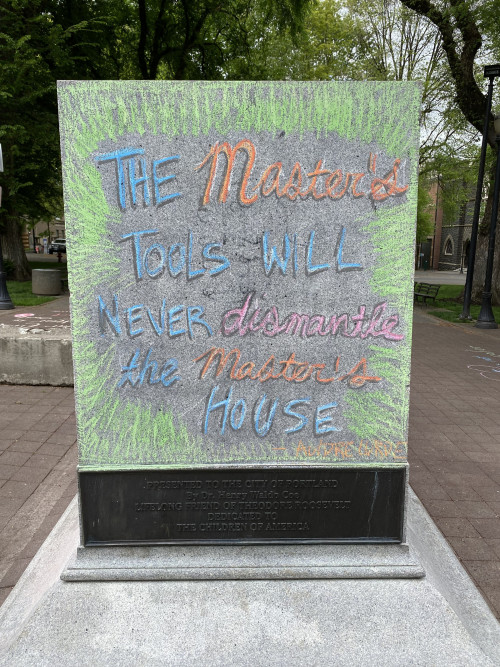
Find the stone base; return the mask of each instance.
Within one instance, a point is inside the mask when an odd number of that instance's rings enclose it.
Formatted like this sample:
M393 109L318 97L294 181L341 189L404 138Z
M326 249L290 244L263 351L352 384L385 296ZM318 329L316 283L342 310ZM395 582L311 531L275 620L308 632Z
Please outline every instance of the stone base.
M105 547L79 547L75 558L64 571L61 578L66 581L228 580L324 579L372 579L415 578L424 577L424 570L412 553L407 545L279 545L211 546Z
M78 542L78 515L75 501L44 544L0 610L0 665L7 667L104 667L109 665L161 667L191 664L210 667L229 666L335 665L341 667L420 665L487 667L500 664L500 627L490 610L417 499L410 493L408 511L408 541L426 570L426 578L319 579L315 578L246 579L163 581L60 581L61 570L73 571L67 563ZM188 570L205 568L205 578L210 570L243 569L243 563L229 559L231 552L221 547L218 561L211 547L204 558L185 547L183 564L179 563L183 548L171 552L171 560L156 563L161 569ZM298 569L353 566L352 555L330 563L313 548L309 564L281 548L282 560L261 556L251 547L245 558L262 575L265 568ZM123 564L122 548L115 550L115 562L100 549L82 551L76 562L81 570L86 557L107 559L108 570ZM165 549L150 547L144 557L150 566ZM387 547L379 551L378 567L388 563L379 557ZM347 549L342 545L333 545L336 552ZM89 561L87 571L98 565Z

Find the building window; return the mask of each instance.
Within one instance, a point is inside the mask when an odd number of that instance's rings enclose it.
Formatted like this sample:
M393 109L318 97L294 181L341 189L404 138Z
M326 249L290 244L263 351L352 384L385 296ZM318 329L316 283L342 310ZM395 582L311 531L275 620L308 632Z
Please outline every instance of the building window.
M453 242L451 238L452 237L448 237L445 242L444 247L444 254L447 255L453 255Z

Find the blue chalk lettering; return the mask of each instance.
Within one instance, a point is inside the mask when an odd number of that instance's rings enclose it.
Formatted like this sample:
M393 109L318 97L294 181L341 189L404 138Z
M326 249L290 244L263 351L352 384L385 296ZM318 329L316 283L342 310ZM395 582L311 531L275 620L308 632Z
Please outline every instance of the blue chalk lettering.
M337 407L337 402L333 402L328 404L323 405L316 408L315 428L315 433L319 435L335 431L339 431L340 429L334 426L320 426L323 424L331 423L333 418L331 415L321 416L321 413L332 408Z
M138 361L140 354L140 348L136 348L136 349L129 362L127 366L121 368L122 373L124 373L119 382L117 387L122 387L127 381L134 387L137 381L132 379L132 371L138 368Z
M312 258L314 239L315 235L315 231L311 231L309 237L308 247L307 252L307 263L306 268L308 275L319 271L323 271L331 267L327 262L326 264L314 265L312 263Z
M233 407L231 411L230 418L230 425L233 430L237 430L241 428L245 417L246 409L246 403L244 399L239 399ZM240 414L238 419L238 410L240 410Z
M146 162L144 158L138 158L141 165L142 176L136 178L135 173L135 159L132 158L129 163L129 180L132 197L132 204L136 206L137 198L136 189L139 184L143 183L143 190L144 202L148 207L150 204L150 199L148 182L148 178L146 170Z
M311 400L308 396L307 398L292 400L283 408L284 413L289 416L293 417L299 420L299 422L296 426L286 429L284 433L294 433L300 430L307 425L308 421L308 417L300 413L294 411L292 408L302 403L310 403Z
M173 324L180 321L182 316L177 314L182 312L185 306L181 305L177 305L170 309L168 312L169 336L174 337L186 333L186 329L183 329L175 331L173 328Z
M180 159L179 155L173 156L154 161L153 164L153 174L155 197L155 202L157 205L172 199L181 195L181 193L174 193L167 195L163 197L160 195L159 186L163 183L167 182L176 177L174 175L170 175L163 177L159 177L157 173L157 167L160 165L170 161Z
M141 256L141 252L140 237L143 235L149 235L158 233L159 230L141 230L143 231L132 232L121 236L121 239L124 240L129 238L133 238L135 252L134 255L134 264L138 279L142 279L143 275Z
M95 156L94 161L101 162L112 160L116 160L118 173L118 188L120 205L122 209L126 209L126 193L124 173L123 164L123 160L132 156L144 154L144 149L125 148L120 150L105 154Z
M176 359L170 359L165 362L162 368L161 372L161 376L160 380L165 387L169 387L170 386L177 381L182 378L178 375L173 375L178 369L178 363Z
M128 308L124 311L127 313L127 321L128 333L130 337L134 337L141 334L145 329L141 328L134 330L132 328L133 324L140 321L142 318L142 313L135 314L135 311L139 311L143 308L143 304L139 304Z
M186 250L184 244L178 243L172 245L169 249L168 256L168 260L169 272L173 278L181 273L185 266L186 256ZM172 260L173 254L178 250L179 252L180 263L176 266L173 265Z
M206 410L204 424L204 429L203 431L206 435L208 427L208 421L210 413L222 407L224 408L224 413L221 430L221 434L224 434L228 413L228 407L231 399L232 393L232 388L230 388L227 397L221 401L217 403L212 402L215 395L220 386L216 385L212 390L208 402Z
M121 331L119 319L119 313L118 298L116 294L113 296L114 304L114 312L112 315L100 295L98 295L99 311L99 325L102 337L105 335L104 326L106 319L113 328L115 335L120 335Z
M150 246L145 253L144 258L144 267L146 271L150 277L155 277L159 275L163 270L165 266L166 258L166 252L164 246L160 244L156 243ZM150 271L149 264L149 258L152 252L154 252L157 251L160 257L160 262L156 268Z
M263 437L268 433L272 425L274 417L279 402L279 398L275 400L269 411L268 417L265 423L261 426L259 425L260 417L267 396L265 393L256 409L255 413L254 422L254 427L256 432L258 436Z
M191 306L187 308L187 318L189 335L190 339L194 339L194 335L192 329L192 324L196 323L204 326L207 330L210 338L213 334L212 330L208 323L201 319L201 315L203 314L204 310L202 306Z
M146 309L150 321L153 326L156 333L159 336L163 334L165 329L165 315L166 299L163 299L162 304L160 311L160 323L158 324L149 308Z
M290 246L290 242L287 234L284 235L283 243L284 249L283 248L284 256L282 260L278 255L278 252L276 246L272 246L269 253L268 240L268 232L264 232L263 237L263 242L262 246L264 267L266 275L270 274L275 263L281 271L284 276L286 272L291 250Z
M191 269L192 261L192 256L193 236L191 231L189 231L188 240L188 281L206 272L204 268L195 270L194 271Z
M138 379L139 381L139 386L142 386L147 373L149 372L149 384L156 384L160 382L160 378L155 378L156 373L158 369L158 363L154 360L150 361L150 356L153 348L149 348L145 359L143 363L141 372Z
M362 268L361 264L355 263L344 263L342 259L343 250L343 246L346 233L346 230L343 226L337 254L337 261L338 271L342 271L342 270L350 268Z
M203 254L203 257L211 261L216 261L221 263L221 265L217 267L210 270L208 275L216 275L230 267L230 262L228 258L223 255L211 254L211 249L218 249L223 246L219 243L211 243L204 246L202 254Z

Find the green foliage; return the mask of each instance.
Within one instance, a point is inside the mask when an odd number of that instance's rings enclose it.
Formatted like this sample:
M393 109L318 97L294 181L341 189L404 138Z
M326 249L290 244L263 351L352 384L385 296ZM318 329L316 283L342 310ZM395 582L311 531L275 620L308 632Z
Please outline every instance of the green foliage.
M434 203L429 193L429 183L419 177L418 191L417 208L416 241L419 242L425 241L427 237L432 235L434 230Z
M257 70L253 74L241 65L258 46L260 37L283 35L286 42L292 43L300 31L309 0L230 0L222 6L219 0L182 1L144 0L6 0L0 6L0 140L3 148L5 171L2 175L3 206L0 210L0 225L18 225L20 220L28 224L62 215L62 195L57 114L56 81L67 79L111 79L144 78L187 79L270 78Z
M3 260L3 266L5 274L7 279L11 279L13 277L15 270L15 265L10 259L6 258L4 259Z
M427 18L406 7L417 0L260 0L171 0L8 0L0 5L0 135L5 161L3 208L0 212L0 225L29 224L62 214L62 205L55 84L57 79L119 79L304 80L361 79L422 81L421 127L423 140L420 156L421 176L442 175L445 222L453 222L469 190L470 179L460 186L464 164L474 165L477 154L476 132L458 106L453 79L437 27ZM498 0L487 0L470 6L484 37L483 52L494 62L500 50ZM420 193L417 234L424 237L430 226L424 194ZM452 6L460 9L464 3L457 0ZM456 22L458 9L450 17ZM479 66L475 79L481 79ZM445 0L438 7L451 4Z
M31 220L62 213L55 83L57 77L64 71L68 71L72 59L67 45L68 34L52 22L51 17L42 10L44 6L41 0L6 0L0 8L0 138L3 150L5 171L2 175L3 196L1 209L3 224L16 224L21 217Z

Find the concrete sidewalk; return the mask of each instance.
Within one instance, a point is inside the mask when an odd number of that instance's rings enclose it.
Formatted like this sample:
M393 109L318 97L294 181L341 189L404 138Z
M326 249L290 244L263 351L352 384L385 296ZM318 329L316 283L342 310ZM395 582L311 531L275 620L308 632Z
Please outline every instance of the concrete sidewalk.
M410 402L409 456L410 466L410 484L499 619L500 617L500 330L479 330L470 325L451 324L428 315L422 307L415 307Z
M467 325L453 325L428 316L423 308L415 307L409 439L410 483L496 615L500 619L500 410L500 331L482 331ZM36 387L0 385L0 602L4 599L76 491L76 438L72 388Z
M440 271L419 269L415 271L414 282L424 282L432 284L447 285L465 285L467 273L466 269L462 274L459 270L451 271Z

